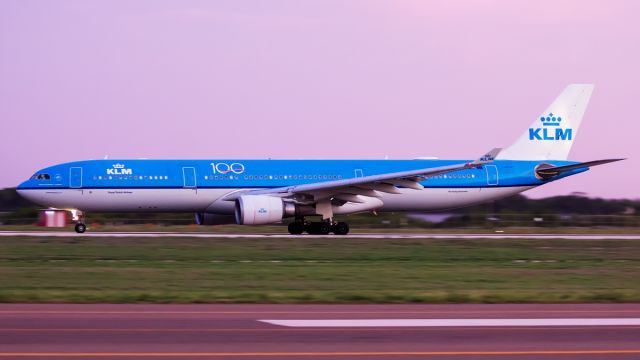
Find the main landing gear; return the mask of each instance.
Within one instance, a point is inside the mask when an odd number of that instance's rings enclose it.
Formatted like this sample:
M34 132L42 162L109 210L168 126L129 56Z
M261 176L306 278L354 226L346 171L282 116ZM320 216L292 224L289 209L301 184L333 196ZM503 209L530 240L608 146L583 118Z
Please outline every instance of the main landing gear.
M302 219L298 219L288 225L288 230L290 234L297 235L307 232L308 234L321 235L327 235L330 233L334 233L336 235L347 235L349 231L349 225L345 222L319 221L321 222L306 222Z

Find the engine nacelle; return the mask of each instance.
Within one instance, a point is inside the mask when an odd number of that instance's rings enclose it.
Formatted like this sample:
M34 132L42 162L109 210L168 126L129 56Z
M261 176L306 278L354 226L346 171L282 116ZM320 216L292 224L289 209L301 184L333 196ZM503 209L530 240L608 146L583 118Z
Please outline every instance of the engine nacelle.
M263 195L245 195L238 198L235 205L235 218L237 224L246 225L254 225L276 223L282 221L283 218L290 217L295 215L295 204L288 202L284 202L281 198Z
M200 213L195 213L195 220L198 225L218 225L235 224L235 217L232 215L226 215L206 213L198 212Z

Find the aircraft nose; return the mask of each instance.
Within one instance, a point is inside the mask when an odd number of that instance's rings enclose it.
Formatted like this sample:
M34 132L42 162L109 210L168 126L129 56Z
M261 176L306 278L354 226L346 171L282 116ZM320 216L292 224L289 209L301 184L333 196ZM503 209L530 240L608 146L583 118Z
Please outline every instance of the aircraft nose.
M30 198L29 193L26 189L28 188L28 181L24 181L16 187L16 192L22 197L26 199L31 200L31 196Z
M21 183L16 187L16 191L20 194L21 194L25 191L22 190L26 187L26 181Z

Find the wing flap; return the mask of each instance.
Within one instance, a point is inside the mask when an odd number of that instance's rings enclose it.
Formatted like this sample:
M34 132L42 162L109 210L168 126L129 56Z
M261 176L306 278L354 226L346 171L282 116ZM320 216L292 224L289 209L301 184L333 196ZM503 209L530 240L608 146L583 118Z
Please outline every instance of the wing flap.
M392 185L405 187L417 190L421 190L425 187L417 182L418 181L407 179L395 179L388 182L392 184Z
M360 184L355 187L362 188L367 190L371 190L392 194L400 194L401 192L394 185L382 182L373 182L375 183Z
M333 197L333 198L347 202L358 203L365 203L366 201L358 195L344 193L340 193L334 196Z
M380 193L373 190L366 189L353 187L347 187L345 188L340 190L341 192L342 193L356 195L360 195L368 197L380 197Z

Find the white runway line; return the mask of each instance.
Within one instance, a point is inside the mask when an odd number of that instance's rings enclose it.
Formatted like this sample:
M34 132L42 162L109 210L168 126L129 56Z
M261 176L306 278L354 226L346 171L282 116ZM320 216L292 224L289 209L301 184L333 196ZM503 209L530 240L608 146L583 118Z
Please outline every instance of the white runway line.
M640 318L548 318L544 319L332 319L325 319L319 320L315 319L305 320L258 320L258 321L274 325L289 327L507 327L520 326L524 327L551 326L640 326Z
M215 233L183 232L88 232L80 235L74 232L40 231L0 231L0 237L17 236L45 237L130 237L151 238L174 237L205 238L287 238L304 239L323 238L342 239L346 238L365 239L448 239L452 238L463 239L557 239L592 240L622 239L631 240L640 240L640 234L508 234L504 233L496 234L446 234L392 233L376 233L370 234L362 233L343 236L327 235L290 235L285 233L277 234Z

